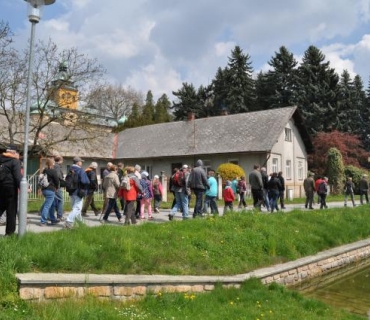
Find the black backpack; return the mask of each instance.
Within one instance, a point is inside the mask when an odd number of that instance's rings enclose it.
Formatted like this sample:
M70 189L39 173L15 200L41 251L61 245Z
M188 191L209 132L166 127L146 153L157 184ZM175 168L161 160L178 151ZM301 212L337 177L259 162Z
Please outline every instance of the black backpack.
M325 182L321 182L318 187L318 194L325 194L327 193L327 189L326 184Z
M70 169L65 179L66 190L68 193L72 193L79 188L79 178L78 174L75 170L71 169Z

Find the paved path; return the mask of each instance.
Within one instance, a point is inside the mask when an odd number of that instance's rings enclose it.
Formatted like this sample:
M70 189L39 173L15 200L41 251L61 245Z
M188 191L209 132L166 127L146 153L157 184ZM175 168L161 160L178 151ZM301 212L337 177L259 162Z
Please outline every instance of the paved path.
M29 213L28 216L27 231L34 232L48 232L52 231L65 229L64 222L51 226L39 226L40 216L36 213ZM162 209L160 213L153 213L154 220L150 221L146 220L137 222L140 224L145 223L159 223L168 221L168 215L171 209ZM94 213L89 211L88 216L83 219L84 223L89 226L100 226L99 216L95 216ZM299 209L307 211L312 211L304 208L304 204L288 204L283 211L286 212L292 211L294 209ZM114 213L112 213L109 218L108 224L110 225L119 226L124 224L119 222L118 222L116 217ZM329 208L338 207L343 207L345 202L329 202L328 204ZM0 226L0 236L5 234L5 226ZM174 220L181 220L181 213L176 213ZM223 215L223 207L219 208L220 215ZM245 209L248 211L252 210L252 206L249 206ZM262 213L268 214L267 210L263 208ZM192 216L193 209L191 209L189 216ZM319 209L319 205L315 205L315 209ZM65 217L69 214L66 212Z

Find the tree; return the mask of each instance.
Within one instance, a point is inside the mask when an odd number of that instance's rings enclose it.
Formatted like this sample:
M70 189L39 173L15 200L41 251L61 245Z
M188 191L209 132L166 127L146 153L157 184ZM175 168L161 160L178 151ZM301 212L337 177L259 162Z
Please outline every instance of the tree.
M177 101L173 102L171 109L175 109L173 113L175 118L175 121L187 119L189 113L194 113L196 117L199 117L202 107L196 90L195 89L193 84L183 83L182 88L177 91L173 91L172 94L177 97Z
M103 69L94 59L90 59L73 48L61 52L54 43L50 41L46 43L40 42L35 45L34 66L32 77L31 98L33 105L33 115L29 130L30 146L29 150L31 154L36 153L47 153L60 143L66 141L74 142L81 141L92 141L96 138L107 134L106 128L92 126L95 116L84 112L82 107L75 110L67 109L71 103L77 105L76 99L82 101L91 83L98 83L104 73ZM6 121L2 126L0 140L16 145L23 146L24 136L25 107L27 79L26 75L28 56L28 51L22 54L10 48L10 53L0 65L0 72L2 76L0 82L0 114ZM75 89L79 88L79 97L71 101L60 94L61 90L72 84Z
M157 101L157 102L154 109L154 122L157 123L170 122L171 120L171 116L169 112L170 106L171 108L171 103L166 94L163 94Z
M336 130L328 133L322 132L318 133L313 139L313 144L315 148L313 153L308 156L308 165L310 170L320 175L325 175L327 170L326 163L327 154L330 148L334 147L341 153L343 161L345 165L351 165L364 168L368 166L367 160L370 155L370 153L365 150L360 140L359 136L347 133L340 132Z
M228 92L228 80L227 76L228 74L228 70L227 68L223 69L219 67L215 76L215 78L212 82L213 94L213 107L215 111L214 113L219 115L222 111L222 110L226 108L226 103Z
M151 91L149 90L147 93L145 103L143 107L142 116L142 121L144 125L148 125L153 123L154 121L154 104L153 95Z
M233 114L250 111L254 109L255 101L255 84L252 77L253 71L250 54L244 54L242 50L239 46L236 46L229 57L228 67L226 73L226 78L228 82L227 94L225 103L229 113Z
M98 87L91 90L86 98L87 105L92 106L96 109L101 113L109 116L117 120L121 119L124 116L128 116L131 112L132 108L135 103L142 104L143 102L143 95L141 92L137 91L130 87L125 88L123 85L103 84Z
M334 69L330 68L330 62L325 62L325 56L319 49L314 46L310 46L305 52L301 64L298 68L298 90L297 94L298 100L298 107L305 119L306 127L310 129L311 133L315 133L321 131L331 131L336 122L336 111L338 84L339 78Z
M339 150L335 148L331 148L328 150L327 159L327 170L328 174L329 182L331 185L333 194L337 194L341 193L343 189L344 175L344 166L342 156Z

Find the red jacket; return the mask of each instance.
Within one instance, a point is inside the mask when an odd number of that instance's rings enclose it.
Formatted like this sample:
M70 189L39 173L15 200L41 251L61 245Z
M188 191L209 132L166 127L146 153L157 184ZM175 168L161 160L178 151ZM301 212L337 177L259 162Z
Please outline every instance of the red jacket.
M235 199L234 193L231 187L226 187L223 191L223 197L225 202L233 202Z
M129 176L130 178L130 186L131 186L129 191L123 189L123 198L127 201L136 201L138 193L141 193L142 190L139 188L140 184L139 182L136 182L137 178L133 176Z

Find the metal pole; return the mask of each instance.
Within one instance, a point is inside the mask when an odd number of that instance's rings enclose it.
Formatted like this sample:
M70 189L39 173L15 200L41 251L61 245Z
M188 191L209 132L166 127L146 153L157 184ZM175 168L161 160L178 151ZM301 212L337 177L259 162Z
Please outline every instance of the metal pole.
M28 147L29 131L30 113L31 93L33 65L33 52L35 33L35 29L36 21L31 21L31 33L29 54L28 71L27 94L26 106L25 117L24 140L23 161L23 176L20 183L20 198L19 217L18 236L21 237L26 233L27 221L28 197L28 183L27 179L28 163Z

